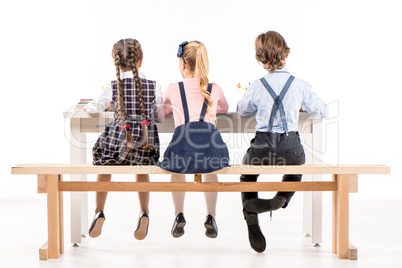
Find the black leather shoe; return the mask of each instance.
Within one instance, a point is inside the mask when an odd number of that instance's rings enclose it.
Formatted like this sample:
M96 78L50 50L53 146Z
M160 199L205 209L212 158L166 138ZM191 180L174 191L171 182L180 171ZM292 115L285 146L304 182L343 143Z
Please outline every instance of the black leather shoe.
M149 216L147 212L146 211L142 211L139 216L137 227L137 228L134 233L134 237L138 240L142 240L147 236L149 223Z
M255 198L247 200L244 205L245 209L250 212L255 213L261 213L265 212L274 211L284 206L286 202L286 198L285 198L281 196L275 196L274 198L270 199L263 199Z
M175 219L171 232L172 236L176 238L181 237L184 233L184 226L186 225L186 221L183 213L179 213Z
M89 236L93 238L97 237L101 234L101 230L104 222L105 220L105 216L103 212L104 211L99 211L95 216L91 224L89 231Z
M253 213L249 213L248 215L247 213L246 220L248 229L249 241L251 246L255 251L260 253L264 251L266 247L266 241L264 236L261 231L259 224L258 217L258 215Z
M208 216L207 214L206 220L204 224L205 228L206 228L205 235L210 238L216 238L218 234L218 229L214 217L209 214Z

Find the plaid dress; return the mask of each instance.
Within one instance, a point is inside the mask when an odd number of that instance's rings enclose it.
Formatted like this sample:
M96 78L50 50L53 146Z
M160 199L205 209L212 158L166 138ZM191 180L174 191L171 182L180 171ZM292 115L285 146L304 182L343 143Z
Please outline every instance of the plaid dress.
M155 150L144 150L140 148L136 148L136 144L142 144L144 127L140 125L143 120L137 94L135 87L135 83L133 78L126 78L122 80L124 95L125 110L127 118L125 124L121 124L117 107L118 93L116 80L110 83L113 89L112 106L115 112L113 121L107 126L98 139L93 148L93 165L153 165L159 160L159 141L157 128L154 121L153 115L155 107L155 94L156 82L145 79L141 79L142 91L146 118L149 122L148 129L148 140L149 144ZM125 129L121 129L121 125L129 125L129 130L133 138L133 149L128 153L125 138L126 134Z

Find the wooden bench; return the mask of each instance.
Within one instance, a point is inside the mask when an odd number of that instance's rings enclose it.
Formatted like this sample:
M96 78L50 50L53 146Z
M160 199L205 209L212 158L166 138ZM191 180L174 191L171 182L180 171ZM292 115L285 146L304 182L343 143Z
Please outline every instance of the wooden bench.
M332 174L332 181L296 182L228 182L209 183L202 182L200 174L194 174L194 182L175 183L171 182L99 182L77 181L63 181L63 175L68 174L172 174L156 166L94 166L90 164L20 164L12 167L12 174L26 174L37 175L38 181L38 193L47 193L48 233L48 240L39 250L40 259L57 258L64 250L63 203L63 191L85 192L92 191L177 192L238 192L271 191L333 191L333 219L332 252L342 259L357 259L357 249L349 241L349 192L357 192L357 180L358 174L390 174L390 167L378 165L340 165L336 166L320 165L280 166L265 166L233 165L213 173L223 175L256 174Z

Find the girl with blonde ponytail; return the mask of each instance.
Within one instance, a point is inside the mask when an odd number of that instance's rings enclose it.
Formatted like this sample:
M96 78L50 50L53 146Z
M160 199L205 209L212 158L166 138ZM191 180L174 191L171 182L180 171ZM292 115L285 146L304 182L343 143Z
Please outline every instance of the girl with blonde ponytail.
M101 112L107 107L112 106L114 111L114 119L104 130L93 147L93 165L153 165L159 160L159 141L157 128L155 122L161 123L164 118L162 103L163 98L160 85L154 81L146 79L144 75L139 71L142 65L143 55L140 43L134 39L122 39L113 45L112 56L116 70L116 79L107 85L99 100L86 106L85 111L94 113ZM141 240L146 237L148 230L149 217L148 213L149 193L145 192L139 192L140 214L137 227L134 233L135 238ZM105 217L103 212L108 192L97 192L95 216L89 230L89 236L94 237L100 236ZM96 181L110 182L111 174L99 174ZM136 175L136 181L145 182L149 181L149 175Z
M162 168L171 171L190 174L196 170L200 169L199 165L204 165L207 171L198 173L207 173L227 166L229 161L227 152L227 148L220 136L219 131L214 128L216 113L226 113L228 110L228 104L221 88L216 83L210 83L208 76L209 68L209 64L207 51L204 45L198 41L186 42L179 45L179 50L177 54L179 61L179 70L184 80L178 83L171 83L165 92L163 104L165 114L173 112L174 121L176 129L171 142L165 152L164 160L157 164ZM211 129L215 129L212 136L206 139L205 144L197 147L192 141L176 140L176 138L181 139L189 139L186 134L183 135L182 131L186 131L186 128L191 128L191 123L205 123L213 125L206 128ZM176 238L183 235L186 222L183 214L185 194L184 192L173 192L172 195L175 211L175 219L171 232L172 236ZM215 214L217 198L217 192L204 193L207 210L207 216L204 225L206 229L205 234L207 237L214 238L219 234L215 220ZM217 175L213 174L205 174L202 181L209 182L218 182ZM179 174L174 174L170 177L172 182L185 182L185 175ZM196 140L200 140L200 136L208 136L202 128ZM219 164L215 167L211 166L209 160L214 160ZM191 159L193 155L203 157L205 159ZM186 163L187 165L175 165L176 161L178 163ZM196 135L197 129L190 130ZM190 144L190 146L181 146L181 144ZM186 153L190 153L192 155L187 157Z

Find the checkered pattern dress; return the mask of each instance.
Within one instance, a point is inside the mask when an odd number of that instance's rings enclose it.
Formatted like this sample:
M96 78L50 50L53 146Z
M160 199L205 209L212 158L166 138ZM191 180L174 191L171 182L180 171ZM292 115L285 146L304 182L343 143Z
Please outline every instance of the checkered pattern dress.
M127 118L123 125L128 125L134 141L132 150L128 153L125 141L125 130L120 127L122 125L119 118L119 114L116 108L118 97L117 82L113 80L111 84L113 91L112 105L115 111L114 119L105 129L98 139L93 148L93 165L153 165L159 160L159 141L157 128L154 121L153 114L155 106L155 94L156 82L145 79L141 79L143 98L146 118L149 122L148 129L149 144L155 150L144 150L140 148L136 148L136 144L142 144L143 138L143 127L140 122L144 121L142 117L137 94L136 92L134 79L130 78L126 78L121 81L124 87L124 99Z

